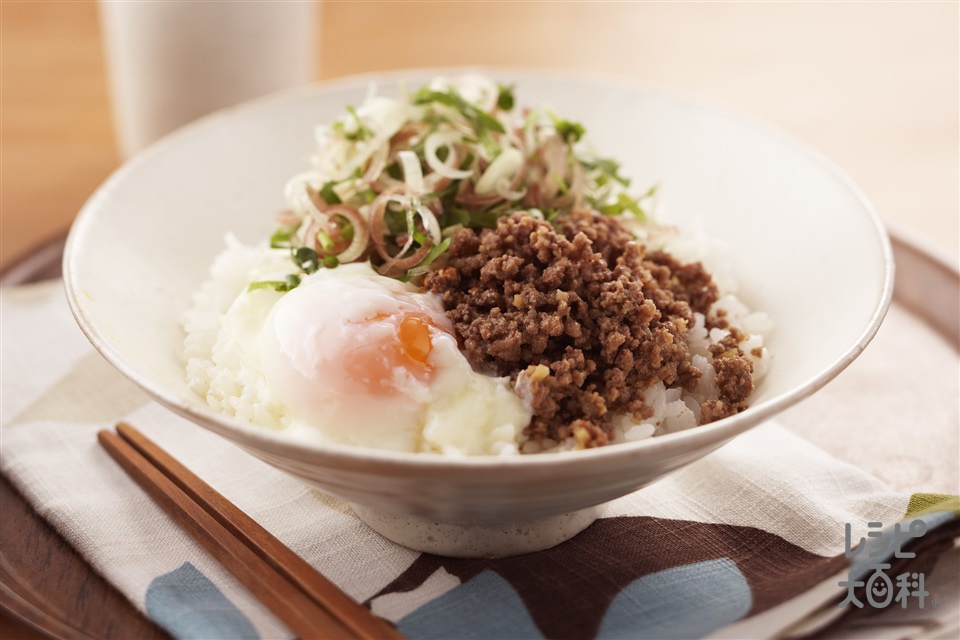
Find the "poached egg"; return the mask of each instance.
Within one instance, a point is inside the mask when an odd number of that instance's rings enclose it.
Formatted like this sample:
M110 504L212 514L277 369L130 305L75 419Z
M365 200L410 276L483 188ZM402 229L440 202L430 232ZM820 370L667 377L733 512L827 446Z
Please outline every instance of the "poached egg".
M433 452L456 455L516 453L520 434L530 420L531 411L513 390L508 379L477 374L459 350L452 325L437 298L406 283L377 274L368 263L354 263L319 271L304 278L300 285L281 297L263 296L274 304L260 327L257 346L259 365L270 393L284 409L286 430L299 437L398 451ZM257 290L240 295L256 296Z

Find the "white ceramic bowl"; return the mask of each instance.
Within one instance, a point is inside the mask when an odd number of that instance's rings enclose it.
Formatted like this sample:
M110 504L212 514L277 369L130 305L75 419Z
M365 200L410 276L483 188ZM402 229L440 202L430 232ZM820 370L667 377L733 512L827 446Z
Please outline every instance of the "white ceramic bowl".
M773 366L744 413L699 428L634 443L553 455L459 459L300 443L213 412L187 388L179 353L183 337L178 321L230 230L250 244L269 236L287 178L306 167L314 148L313 127L336 117L347 104L359 104L374 80L384 93L395 93L400 80L413 88L437 73L420 71L345 79L285 94L215 114L164 139L118 170L86 204L70 233L64 264L66 290L73 312L88 338L116 367L166 406L236 443L267 462L353 504L360 517L389 538L415 548L450 555L504 555L548 547L576 534L596 517L598 505L635 490L699 458L817 390L857 357L877 330L892 296L893 263L889 243L878 217L858 189L821 157L782 135L725 112L684 99L614 83L566 75L489 70L499 82L515 82L521 104L549 104L565 117L583 122L598 151L618 159L638 186L658 182L670 223L702 226L733 249L741 297L751 308L770 312L777 329L768 341Z

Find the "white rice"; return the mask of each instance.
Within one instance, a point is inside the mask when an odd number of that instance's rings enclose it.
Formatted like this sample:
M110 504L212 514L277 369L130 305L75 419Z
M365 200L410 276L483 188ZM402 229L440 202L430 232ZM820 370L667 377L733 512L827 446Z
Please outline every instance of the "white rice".
M269 308L282 295L270 289L257 290L259 305L255 310L229 310L250 282L260 280L282 280L291 269L287 252L245 246L228 235L226 250L218 256L211 268L210 278L194 296L192 305L181 320L186 334L183 352L189 386L215 410L270 429L282 430L290 426L285 409L270 391L261 372L255 346L243 332L243 317ZM703 372L693 392L667 388L658 382L645 391L645 402L653 409L653 416L639 423L625 416L615 419L612 443L629 442L692 428L699 424L701 403L718 395L709 347L720 342L729 333L722 329L706 330L706 316L694 312L694 325L688 328L687 338L693 358L692 364ZM664 248L683 262L702 261L712 275L722 295L709 311L711 317L723 313L726 321L748 337L738 346L752 360L754 385L759 384L769 369L770 357L763 340L774 328L767 314L750 310L735 295L737 287L730 261L724 258L722 247L694 232L687 235L670 235L663 244ZM505 452L532 453L575 449L574 442L523 442L519 433L517 447L504 448ZM228 326L226 316L241 318L241 322Z
M711 275L720 295L707 313L712 319L722 315L729 325L740 330L746 337L738 346L753 363L752 379L756 387L766 375L770 365L770 355L765 345L765 338L773 331L774 325L767 313L750 310L736 295L739 286L729 248L721 242L710 237L701 228L685 229L681 234L677 229L649 227L652 231L646 238L651 245L658 245L684 263L701 262ZM687 337L693 365L703 373L695 389L689 393L680 389L667 389L662 382L656 383L645 391L645 401L653 410L653 415L639 424L624 416L615 422L613 442L633 441L692 428L700 423L702 403L718 396L715 380L716 376L709 347L720 342L729 334L728 330L716 328L706 330L707 316L694 311L694 325L688 328Z
M279 429L284 427L284 409L270 392L256 362L255 348L227 324L228 311L251 281L281 279L291 270L288 252L269 251L264 247L247 247L231 236L226 237L227 248L215 259L210 271L210 278L193 297L193 304L183 316L181 322L186 334L182 356L185 362L188 385L216 411L266 428ZM279 299L280 293L267 289L254 292L269 305L271 297Z

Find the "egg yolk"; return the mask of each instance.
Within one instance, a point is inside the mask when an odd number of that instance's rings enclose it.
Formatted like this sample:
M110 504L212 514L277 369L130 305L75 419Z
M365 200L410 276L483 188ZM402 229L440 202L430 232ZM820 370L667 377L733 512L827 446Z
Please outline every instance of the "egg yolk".
M387 323L396 327L392 334L371 342L360 341L350 348L349 356L345 363L345 374L355 383L362 385L369 394L379 396L394 396L398 394L396 374L406 372L421 382L429 382L434 370L428 361L432 349L431 324L423 318L416 315L403 315L399 320L394 315L378 314L357 324Z

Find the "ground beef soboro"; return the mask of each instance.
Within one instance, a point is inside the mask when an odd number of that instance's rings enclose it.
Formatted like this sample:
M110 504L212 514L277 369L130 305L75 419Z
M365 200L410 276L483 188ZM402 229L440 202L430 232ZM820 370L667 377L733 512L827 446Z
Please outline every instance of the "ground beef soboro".
M522 212L500 218L495 229L456 231L444 259L425 276L425 288L441 297L468 360L479 371L513 378L518 392L531 399L534 415L526 434L533 439L563 440L572 436L580 447L600 446L609 442L614 414L629 414L641 419L653 413L643 400L643 391L658 379L668 385L693 389L702 373L692 365L686 337L693 310L704 311L718 298L715 284L699 264L682 265L663 252L645 253L631 232L615 219L588 211L565 216L554 225ZM740 397L729 397L707 407L711 420L742 408ZM729 387L739 395L743 372L733 367L725 374Z

